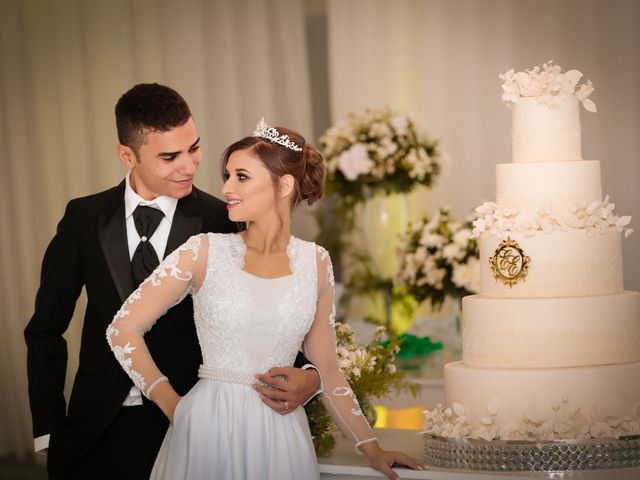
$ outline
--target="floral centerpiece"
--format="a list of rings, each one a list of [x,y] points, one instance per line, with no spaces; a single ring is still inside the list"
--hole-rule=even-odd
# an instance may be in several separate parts
[[[472,218],[467,218],[462,221],[453,220],[448,209],[442,208],[430,219],[426,217],[410,226],[403,238],[398,253],[400,261],[398,269],[394,277],[394,284],[406,291],[419,302],[429,300],[433,308],[439,308],[447,296],[456,299],[479,291],[480,279],[479,252],[477,242],[472,236]]]
[[[343,201],[351,205],[365,200],[378,191],[388,193],[406,193],[418,184],[428,186],[432,184],[441,170],[441,155],[437,147],[438,142],[430,139],[423,128],[412,115],[396,113],[387,108],[366,110],[363,114],[349,114],[348,119],[328,129],[320,139],[319,143],[327,163],[327,194],[335,194]]]
[[[398,394],[404,391],[409,392],[415,397],[419,389],[418,385],[404,379],[406,372],[397,371],[394,363],[395,355],[399,349],[399,342],[393,339],[387,342],[381,341],[386,332],[384,327],[378,327],[372,340],[367,345],[358,345],[354,339],[354,332],[348,324],[338,322],[334,325],[337,342],[337,350],[339,365],[357,398],[363,412],[367,419],[372,425],[375,421],[375,411],[370,403],[371,398],[387,397],[393,392]],[[335,446],[334,434],[339,430],[320,400],[317,398],[305,406],[317,455],[321,457],[329,455]]]
[[[442,170],[443,155],[438,148],[438,142],[430,138],[413,115],[396,112],[388,108],[365,110],[362,114],[350,113],[346,120],[328,129],[318,141],[327,165],[326,193],[328,198],[323,208],[315,214],[319,233],[315,241],[328,249],[338,270],[338,277],[345,287],[344,305],[348,305],[352,297],[369,297],[376,312],[366,316],[369,320],[386,324],[388,332],[392,332],[391,311],[395,300],[391,278],[395,265],[394,256],[396,235],[392,231],[406,221],[397,222],[398,209],[402,209],[401,198],[383,198],[395,194],[407,194],[419,185],[430,187]],[[383,229],[389,241],[377,238]],[[363,208],[362,212],[355,211],[358,206]],[[377,244],[367,246],[370,240]]]

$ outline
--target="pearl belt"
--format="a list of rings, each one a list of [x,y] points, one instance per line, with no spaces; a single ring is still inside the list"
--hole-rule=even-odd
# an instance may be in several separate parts
[[[211,379],[231,383],[235,383],[247,385],[251,385],[258,382],[254,374],[245,372],[231,371],[204,365],[200,365],[198,373],[198,378]]]

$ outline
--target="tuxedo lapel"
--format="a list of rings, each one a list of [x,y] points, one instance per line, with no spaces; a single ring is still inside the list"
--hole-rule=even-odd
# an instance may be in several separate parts
[[[179,200],[174,214],[165,252],[165,257],[181,245],[191,236],[202,232],[203,217],[199,209],[198,190],[194,187],[190,195],[184,198]]]
[[[102,214],[99,220],[99,236],[102,249],[104,254],[113,280],[119,295],[122,302],[126,300],[134,288],[130,265],[125,218],[124,195],[124,188],[118,188],[114,190],[117,192],[118,198],[112,198],[112,209]],[[123,182],[120,186],[125,186]]]

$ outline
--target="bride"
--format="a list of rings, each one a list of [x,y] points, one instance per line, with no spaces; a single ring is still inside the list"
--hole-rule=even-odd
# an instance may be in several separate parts
[[[333,270],[326,249],[296,238],[290,234],[290,213],[302,200],[311,204],[322,196],[325,174],[323,156],[296,131],[267,126],[262,119],[253,135],[228,146],[223,156],[224,194],[231,221],[248,222],[248,229],[239,234],[202,234],[193,237],[166,258],[125,302],[107,329],[107,341],[118,361],[144,395],[159,406],[171,422],[153,469],[151,479],[310,479],[319,477],[317,462],[304,409],[299,407],[288,415],[280,415],[262,402],[255,388],[257,375],[274,367],[291,366],[300,347],[320,372],[324,390],[322,401],[341,428],[352,435],[356,450],[366,455],[372,466],[394,479],[393,464],[422,470],[422,464],[402,453],[386,451],[379,446],[349,386],[338,366],[333,325],[335,316]],[[199,373],[200,380],[186,396],[180,398],[149,353],[143,337],[160,316],[189,293],[193,297],[195,322],[203,360]],[[289,413],[289,405],[283,401],[280,414]]]

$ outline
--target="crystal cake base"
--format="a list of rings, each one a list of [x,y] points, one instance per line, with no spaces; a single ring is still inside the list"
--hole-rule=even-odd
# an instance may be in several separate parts
[[[544,441],[537,442],[527,441],[492,441],[469,439],[458,439],[424,435],[425,455],[425,462],[429,465],[446,468],[480,471],[553,471],[588,470],[632,467],[640,466],[640,436],[633,436],[614,439]]]

